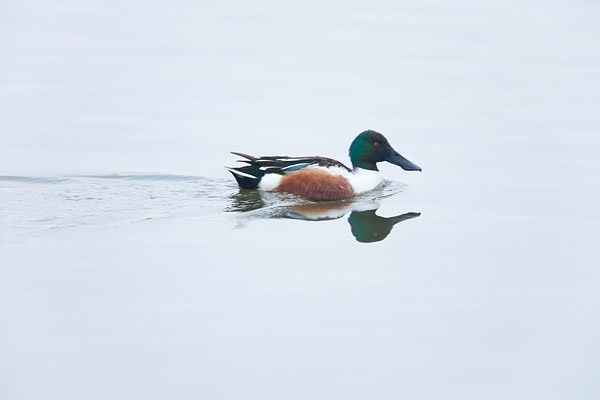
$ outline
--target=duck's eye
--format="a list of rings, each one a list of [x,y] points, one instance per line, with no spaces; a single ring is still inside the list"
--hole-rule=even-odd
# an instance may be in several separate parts
[[[373,145],[376,147],[377,147],[381,144],[377,141],[376,141],[372,143],[374,144]]]
[[[379,236],[379,232],[373,232],[372,236],[374,237],[378,237]]]

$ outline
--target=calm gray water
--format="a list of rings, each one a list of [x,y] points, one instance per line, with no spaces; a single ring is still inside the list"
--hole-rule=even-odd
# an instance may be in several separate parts
[[[0,7],[0,222],[0,398],[5,399],[504,399],[598,399],[600,277],[598,248],[600,148],[600,6],[595,2],[505,2],[311,1],[289,4],[278,2],[92,2],[37,1],[4,3]],[[224,166],[236,163],[230,150],[259,155],[324,155],[347,163],[347,149],[354,136],[366,128],[383,132],[398,151],[422,167],[423,173],[407,172],[389,164],[381,166],[386,185],[351,201],[319,205],[285,194],[240,192]]]

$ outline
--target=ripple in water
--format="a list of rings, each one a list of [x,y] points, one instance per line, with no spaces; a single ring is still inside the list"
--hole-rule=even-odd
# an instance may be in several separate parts
[[[316,208],[328,206],[331,212],[321,217],[315,216],[313,203],[297,196],[280,193],[239,190],[236,184],[230,180],[209,178],[196,176],[160,174],[147,174],[76,175],[52,177],[14,176],[0,176],[0,190],[2,194],[2,205],[0,209],[0,239],[8,240],[42,233],[49,230],[79,227],[106,227],[154,219],[181,216],[197,218],[218,218],[226,216],[224,212],[240,214],[245,218],[289,218],[313,220],[339,218],[350,209],[371,208],[374,202],[405,190],[406,185],[398,182],[386,182],[380,188],[348,200],[328,204],[319,204]]]
[[[112,174],[108,175],[80,175],[52,177],[0,176],[0,188],[2,199],[0,210],[0,240],[8,240],[54,229],[78,227],[110,226],[178,215],[202,216],[219,214],[233,188],[231,181],[194,176],[157,174]]]

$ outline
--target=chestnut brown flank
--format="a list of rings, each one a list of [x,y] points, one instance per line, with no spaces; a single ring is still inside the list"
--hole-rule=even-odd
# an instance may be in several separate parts
[[[344,177],[340,175],[333,175],[325,171],[319,170],[303,170],[289,173],[283,176],[277,190],[303,196],[311,200],[318,201],[334,201],[348,198],[354,196],[354,191],[348,180]]]

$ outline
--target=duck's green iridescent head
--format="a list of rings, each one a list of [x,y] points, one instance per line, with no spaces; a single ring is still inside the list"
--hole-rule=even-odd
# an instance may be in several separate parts
[[[386,161],[399,166],[408,171],[421,171],[421,168],[402,156],[392,148],[388,141],[382,134],[372,130],[368,130],[361,133],[355,138],[350,147],[349,154],[354,169],[359,168],[370,170],[378,171],[376,163]]]

